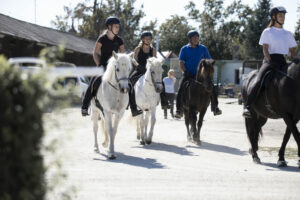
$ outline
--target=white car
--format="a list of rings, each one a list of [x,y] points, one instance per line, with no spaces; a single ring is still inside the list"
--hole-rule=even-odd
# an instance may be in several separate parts
[[[10,58],[8,61],[11,66],[19,67],[20,68],[24,71],[29,72],[36,72],[36,71],[46,67],[46,63],[45,61],[38,58],[32,57],[16,57],[14,58]]]
[[[73,84],[75,88],[75,95],[83,100],[85,93],[88,87],[89,83],[88,79],[83,76],[78,76],[74,77],[66,77],[58,82],[61,84],[63,88],[64,87],[68,84]],[[70,67],[75,69],[76,67],[76,65],[72,63],[64,62],[56,62],[58,63],[54,63],[54,66],[58,68],[61,67]]]

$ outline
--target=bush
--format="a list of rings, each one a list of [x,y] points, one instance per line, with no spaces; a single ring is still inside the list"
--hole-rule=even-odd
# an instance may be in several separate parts
[[[44,133],[42,121],[43,98],[46,93],[44,86],[45,79],[40,75],[27,75],[21,74],[19,70],[9,66],[4,58],[0,56],[0,164],[0,200],[27,200],[36,199],[41,200],[45,198],[46,188],[44,177],[45,171],[43,164],[43,159],[40,151],[42,138]]]

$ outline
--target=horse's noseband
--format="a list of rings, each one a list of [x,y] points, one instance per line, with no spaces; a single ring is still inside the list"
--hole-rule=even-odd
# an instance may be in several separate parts
[[[120,81],[125,80],[126,80],[130,83],[128,84],[131,84],[130,81],[129,77],[124,77],[118,78],[116,71],[117,73],[117,67],[115,64],[115,79],[118,84],[118,89],[117,86],[115,86],[109,82],[109,83],[114,89],[119,90],[121,91],[120,82]]]

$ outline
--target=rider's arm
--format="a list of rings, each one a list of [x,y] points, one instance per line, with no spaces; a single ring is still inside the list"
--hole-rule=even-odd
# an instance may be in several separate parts
[[[153,48],[153,57],[157,57],[157,52],[155,48]]]
[[[291,59],[294,59],[296,55],[296,50],[295,52],[296,48],[294,47],[289,49],[290,53]]]
[[[125,53],[125,46],[123,45],[122,44],[119,48],[120,53]]]
[[[100,42],[96,42],[93,53],[93,58],[96,65],[97,66],[99,66],[100,63],[99,58],[99,54],[101,50],[102,44]]]
[[[139,55],[140,48],[137,47],[134,52],[134,58],[135,62],[133,63],[137,68],[138,65],[138,61],[137,63],[138,57],[138,53]]]
[[[265,58],[268,63],[271,59],[268,48],[269,48],[269,45],[267,44],[263,44],[263,53]]]
[[[180,60],[180,67],[183,72],[187,71],[186,70],[186,68],[184,62],[185,61]]]

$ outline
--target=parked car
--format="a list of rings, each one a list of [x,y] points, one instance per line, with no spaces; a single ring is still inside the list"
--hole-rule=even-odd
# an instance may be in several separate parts
[[[62,79],[59,80],[58,83],[59,84],[64,88],[65,87],[69,84],[74,85],[75,89],[75,95],[83,100],[84,96],[89,84],[89,82],[87,78],[83,76],[77,76],[73,77],[66,77]],[[61,67],[70,67],[75,69],[76,67],[76,65],[72,63],[64,62],[57,62],[53,64],[55,65],[54,66],[58,68]]]
[[[38,58],[32,57],[17,57],[13,58],[10,58],[8,61],[8,63],[12,66],[18,67],[25,71],[33,72],[35,71],[46,67],[46,63],[45,61]]]

